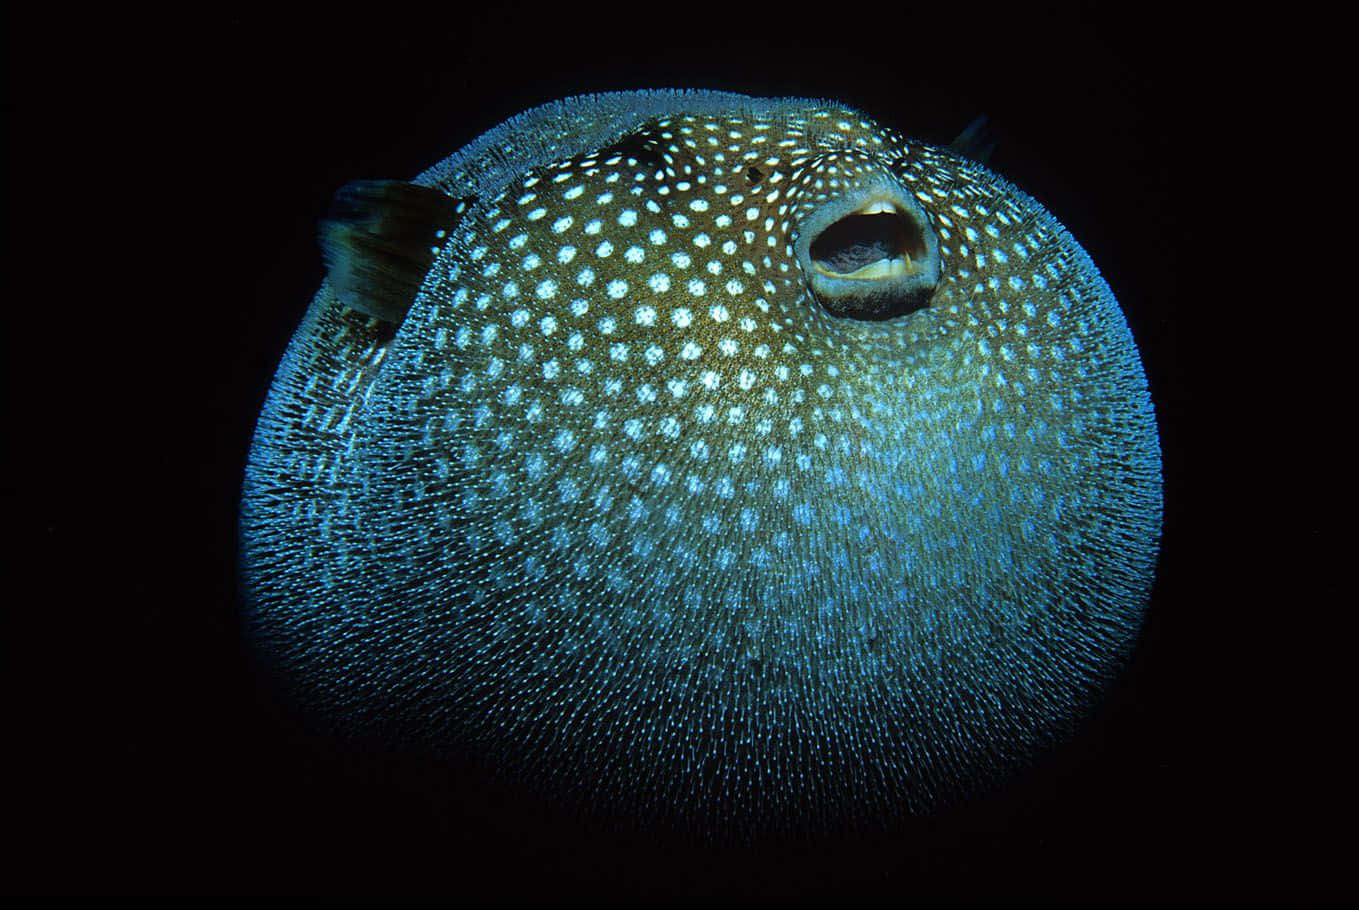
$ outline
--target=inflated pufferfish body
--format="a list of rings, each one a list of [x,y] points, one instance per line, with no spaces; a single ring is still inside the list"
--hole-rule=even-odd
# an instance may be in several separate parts
[[[927,809],[996,778],[1071,726],[1098,695],[1133,645],[1153,575],[1161,519],[1160,460],[1153,413],[1135,346],[1111,292],[1081,248],[1036,202],[985,168],[952,152],[918,144],[834,103],[710,93],[634,92],[566,99],[515,117],[410,183],[353,185],[322,237],[332,269],[286,353],[257,429],[242,502],[243,574],[253,637],[302,701],[346,729],[436,745],[475,744],[540,787],[706,826],[802,827]]]

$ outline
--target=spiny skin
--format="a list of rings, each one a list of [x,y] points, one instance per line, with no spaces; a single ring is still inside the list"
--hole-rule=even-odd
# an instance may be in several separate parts
[[[635,93],[570,100],[512,122],[415,181],[475,201],[445,237],[421,291],[399,329],[349,311],[323,286],[288,351],[259,423],[242,502],[243,575],[254,638],[304,702],[348,729],[434,745],[476,744],[536,785],[712,830],[814,827],[928,809],[997,778],[1069,728],[1103,689],[1133,644],[1153,574],[1161,514],[1159,453],[1151,404],[1131,335],[1107,287],[1076,241],[1029,197],[978,164],[906,139],[832,103],[706,94]],[[940,280],[926,308],[879,322],[833,316],[816,301],[794,249],[800,224],[857,186],[891,178],[912,195],[937,236]]]

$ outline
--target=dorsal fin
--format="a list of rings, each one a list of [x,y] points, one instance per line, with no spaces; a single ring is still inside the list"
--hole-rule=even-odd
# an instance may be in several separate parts
[[[397,325],[403,320],[439,250],[475,197],[454,198],[436,189],[403,181],[388,180],[349,182],[337,192],[332,207],[332,217],[321,222],[319,238],[331,288],[345,307]]]
[[[997,139],[994,129],[990,127],[988,119],[985,115],[979,115],[949,144],[948,148],[958,154],[982,164],[987,162],[997,146]]]

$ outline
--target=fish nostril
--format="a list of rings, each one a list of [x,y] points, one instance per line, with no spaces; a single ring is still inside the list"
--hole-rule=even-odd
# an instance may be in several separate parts
[[[893,211],[871,214],[853,214],[836,222],[816,237],[811,243],[810,254],[814,264],[829,274],[847,276],[879,261],[901,259],[911,271],[917,270],[926,250],[923,234],[915,221]]]

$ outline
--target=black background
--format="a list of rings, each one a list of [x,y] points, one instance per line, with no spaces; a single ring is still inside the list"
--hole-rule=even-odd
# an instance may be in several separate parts
[[[810,14],[772,6],[599,8],[580,18],[561,9],[503,5],[437,21],[382,16],[298,21],[223,13],[188,18],[65,22],[12,17],[7,28],[7,337],[5,483],[15,598],[6,609],[11,829],[18,837],[5,890],[45,892],[268,892],[440,894],[451,898],[732,896],[919,899],[1000,896],[1113,899],[1313,896],[1334,886],[1339,847],[1322,829],[1295,820],[1320,811],[1275,778],[1268,744],[1275,705],[1232,658],[1248,633],[1229,619],[1207,571],[1189,438],[1198,408],[1186,364],[1195,205],[1208,114],[1234,92],[1227,35],[1166,8],[1133,16],[1098,7],[967,8],[952,14],[843,8]],[[1161,429],[1166,483],[1165,546],[1143,638],[1123,679],[1078,737],[994,795],[882,836],[722,848],[611,834],[489,778],[479,767],[347,749],[304,731],[259,681],[240,642],[234,572],[235,506],[254,419],[286,342],[322,276],[314,229],[336,187],[353,178],[410,177],[513,113],[563,94],[644,87],[692,87],[837,98],[912,136],[946,144],[978,114],[988,115],[1000,142],[990,164],[1044,203],[1087,248],[1118,296],[1143,354]]]

